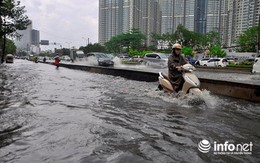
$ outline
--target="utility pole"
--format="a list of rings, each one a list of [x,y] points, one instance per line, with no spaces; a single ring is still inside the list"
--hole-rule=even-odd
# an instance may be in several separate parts
[[[83,37],[81,38],[84,39],[86,42],[86,46],[90,45],[89,44],[89,38],[85,39],[87,38]]]
[[[259,20],[258,25],[257,38],[257,57],[259,57],[260,53],[259,55],[260,45],[260,14],[258,18]]]

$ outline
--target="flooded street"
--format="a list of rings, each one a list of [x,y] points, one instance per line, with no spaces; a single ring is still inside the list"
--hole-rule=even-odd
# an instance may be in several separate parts
[[[142,82],[127,80],[123,78],[68,69],[61,67],[57,69],[51,65],[19,60],[15,60],[15,64],[0,65],[1,80],[0,85],[1,90],[0,99],[0,161],[9,163],[16,162],[22,163],[39,162],[83,162],[114,163],[141,162],[167,163],[174,162],[260,162],[260,104],[216,95],[204,90],[202,97],[188,96],[178,99],[164,93],[156,91],[157,83]],[[227,142],[237,144],[253,142],[252,154],[240,155],[216,155],[211,151],[207,153],[203,153],[198,150],[198,143],[204,139],[210,141],[213,147],[213,142],[223,143]]]

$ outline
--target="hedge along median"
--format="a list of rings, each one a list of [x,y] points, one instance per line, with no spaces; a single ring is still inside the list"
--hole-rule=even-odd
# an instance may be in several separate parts
[[[214,67],[200,66],[196,66],[196,69],[202,71],[212,71],[216,72],[231,73],[250,73],[252,72],[252,68],[250,67],[242,67],[244,68],[240,67]]]
[[[218,80],[208,79],[204,78],[200,78],[201,84],[201,89],[205,89],[210,91],[210,92],[222,95],[238,98],[256,102],[260,102],[260,85],[249,84],[243,83],[234,82]],[[61,63],[60,66],[72,69],[87,71],[95,73],[105,74],[110,75],[124,77],[124,78],[133,80],[151,82],[157,82],[158,80],[158,73],[151,72],[147,71],[135,70],[131,69],[127,69],[108,67],[89,66],[81,65],[65,64]]]

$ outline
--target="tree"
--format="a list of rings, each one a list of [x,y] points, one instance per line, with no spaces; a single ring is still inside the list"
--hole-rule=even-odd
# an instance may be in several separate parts
[[[16,38],[20,38],[21,36],[20,34],[15,31],[20,30],[25,30],[27,27],[31,22],[28,18],[28,16],[24,15],[26,11],[24,10],[25,8],[25,6],[20,6],[20,1],[10,0],[0,0],[0,38],[3,39],[3,43],[1,44],[2,50],[2,55],[1,62],[3,63],[5,58],[6,50],[5,51],[6,45],[6,38],[9,37]]]
[[[5,54],[14,54],[16,51],[16,47],[13,41],[9,39],[6,39],[6,45],[5,52],[6,50]]]
[[[226,56],[226,51],[220,48],[222,47],[218,46],[212,45],[210,49],[210,53],[208,54],[219,57],[221,58]]]
[[[168,44],[168,46],[167,50],[170,50],[173,43],[175,43],[175,39],[176,40],[173,35],[169,33],[165,33],[161,35],[156,33],[152,33],[151,36],[153,44],[155,47],[159,45],[161,48],[162,51],[162,47],[166,44]]]
[[[106,52],[106,47],[101,45],[102,44],[97,43],[91,44],[92,43],[89,44],[85,47],[83,47],[83,46],[78,49],[85,51],[83,52],[86,54],[90,52]]]
[[[112,37],[109,41],[105,43],[105,45],[109,51],[115,53],[120,53],[124,47],[125,48],[128,53],[130,48],[139,50],[139,49],[143,48],[144,44],[145,36],[140,31],[136,29],[132,29],[127,33],[123,33],[119,35]]]
[[[216,31],[211,31],[206,34],[206,38],[205,42],[206,40],[206,46],[209,42],[209,44],[213,44],[219,46],[221,46],[221,41],[219,35]]]
[[[183,47],[182,49],[182,53],[186,56],[191,56],[192,58],[193,54],[192,48],[187,47]]]
[[[240,35],[237,42],[240,47],[240,51],[245,52],[256,52],[257,40],[258,35],[260,34],[260,30],[258,26],[254,26],[249,28]]]
[[[62,54],[60,55],[65,55],[69,56],[70,54],[70,49],[66,48],[61,48],[63,49],[56,49],[55,53]]]

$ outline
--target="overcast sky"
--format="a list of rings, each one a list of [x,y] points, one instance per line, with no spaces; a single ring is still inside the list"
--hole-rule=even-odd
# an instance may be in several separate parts
[[[48,40],[51,42],[56,42],[62,44],[62,46],[66,48],[74,46],[78,47],[84,45],[85,47],[87,38],[89,38],[90,42],[93,43],[98,42],[98,8],[99,0],[20,0],[22,6],[25,6],[26,14],[32,21],[33,29],[40,30],[40,40]],[[47,48],[45,48],[41,46],[43,50]],[[53,45],[48,48],[53,48]]]

